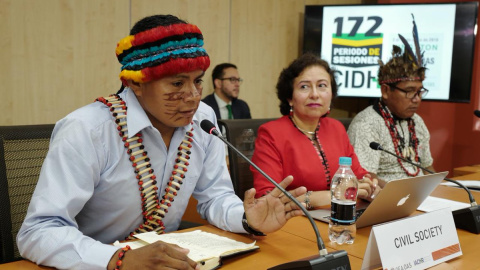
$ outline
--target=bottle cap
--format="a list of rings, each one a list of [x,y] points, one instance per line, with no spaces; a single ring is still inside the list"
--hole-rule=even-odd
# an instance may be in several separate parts
[[[349,157],[340,157],[339,160],[339,165],[347,165],[351,166],[352,162],[351,158]]]

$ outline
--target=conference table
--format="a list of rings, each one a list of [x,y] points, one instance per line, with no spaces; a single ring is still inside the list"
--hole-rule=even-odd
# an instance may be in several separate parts
[[[222,260],[223,264],[221,269],[231,270],[242,269],[266,269],[284,263],[304,258],[313,255],[318,254],[315,233],[306,217],[301,216],[290,219],[281,230],[269,234],[265,237],[231,233],[219,229],[211,225],[205,225],[185,230],[189,231],[198,229],[216,234],[247,243],[255,242],[260,248],[254,251],[225,258]],[[458,236],[463,255],[434,267],[436,269],[480,269],[480,260],[478,256],[480,248],[480,235],[457,229]],[[348,245],[338,245],[328,241],[328,224],[319,221],[315,221],[320,233],[329,252],[347,250],[352,269],[360,269],[372,226],[362,228],[357,230],[357,234],[354,244]],[[464,190],[454,187],[438,186],[431,195],[437,197],[469,203],[468,197]],[[0,265],[0,270],[19,270],[52,269],[48,267],[39,266],[27,260],[23,260]],[[465,175],[454,179],[480,180],[480,173],[469,175]],[[480,202],[480,192],[472,191],[476,200]],[[414,215],[423,213],[417,211]]]
[[[453,174],[455,177],[460,176],[471,174],[478,173],[480,172],[480,164],[476,165],[465,166],[454,168],[453,173]]]
[[[480,269],[480,259],[478,258],[480,247],[480,234],[478,235],[461,229],[457,229],[458,236],[463,255],[448,261],[445,263],[453,269]],[[350,257],[354,257],[362,260],[364,255],[372,226],[358,229],[354,244],[350,245],[339,245],[330,242],[326,242],[326,246],[333,249],[338,250],[342,249],[347,251]],[[281,230],[287,232],[305,239],[315,239],[315,233],[311,230],[305,229],[310,226],[307,218],[293,218]],[[454,187],[438,186],[431,195],[432,196],[458,201],[469,202],[467,193],[462,189]],[[328,225],[320,222],[316,222],[321,234],[325,240],[328,235]],[[476,191],[472,191],[476,201],[480,201],[480,193]],[[418,211],[411,215],[422,214]],[[352,264],[352,269],[361,269],[354,267]],[[298,228],[305,228],[303,230]]]

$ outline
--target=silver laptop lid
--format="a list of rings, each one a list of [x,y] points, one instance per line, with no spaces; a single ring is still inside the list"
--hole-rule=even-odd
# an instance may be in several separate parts
[[[414,212],[418,207],[442,181],[449,172],[443,172],[439,173],[431,174],[426,175],[389,181],[378,195],[369,205],[358,219],[356,223],[358,229],[360,228],[393,220],[408,216]],[[312,210],[310,213],[313,218],[321,221],[328,222],[330,211],[329,209]]]

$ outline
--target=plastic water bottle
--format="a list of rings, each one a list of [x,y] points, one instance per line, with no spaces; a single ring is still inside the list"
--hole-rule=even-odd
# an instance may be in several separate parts
[[[358,187],[358,183],[355,175],[351,169],[351,157],[340,157],[339,164],[340,165],[331,182],[331,216],[329,224],[329,237],[330,241],[340,244],[352,244],[356,236],[356,203]]]

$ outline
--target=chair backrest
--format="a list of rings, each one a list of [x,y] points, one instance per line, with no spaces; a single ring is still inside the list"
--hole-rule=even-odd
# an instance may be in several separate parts
[[[335,118],[335,119],[340,121],[344,126],[347,131],[348,131],[349,126],[353,119],[354,118]]]
[[[4,263],[16,260],[21,259],[16,243],[16,236],[21,226],[26,214],[32,195],[37,183],[43,162],[48,150],[50,139],[54,124],[49,124],[45,125],[5,126],[0,126],[0,244],[0,263]]]
[[[265,119],[235,119],[229,120],[223,119],[219,119],[218,122],[220,129],[226,133],[225,135],[228,141],[241,151],[244,155],[250,159],[253,155],[255,144],[255,139],[257,136],[257,131],[260,125],[270,121],[275,120],[275,118],[269,118]],[[253,187],[253,176],[250,170],[250,165],[232,150],[228,148],[229,169],[235,192],[243,201],[245,191]]]

